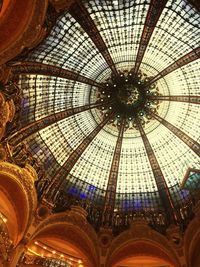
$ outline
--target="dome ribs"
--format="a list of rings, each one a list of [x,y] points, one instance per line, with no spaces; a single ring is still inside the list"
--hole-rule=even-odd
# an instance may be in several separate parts
[[[199,47],[197,48],[196,48],[190,52],[186,54],[177,60],[173,63],[171,64],[159,73],[154,77],[151,79],[149,81],[146,85],[149,86],[151,84],[152,84],[161,78],[165,77],[165,76],[174,71],[200,58],[200,47]]]
[[[38,32],[41,42],[29,48],[21,46],[22,53],[8,62],[8,70],[3,68],[2,73],[5,82],[2,87],[8,99],[10,112],[15,110],[10,104],[12,97],[16,108],[16,116],[7,123],[3,140],[2,158],[5,158],[4,147],[9,156],[8,160],[24,166],[26,160],[38,172],[38,180],[35,184],[38,194],[38,200],[46,202],[53,213],[63,212],[75,205],[78,213],[78,206],[82,207],[88,214],[86,218],[98,233],[102,234],[100,227],[109,228],[110,240],[99,235],[102,247],[106,250],[106,241],[112,241],[111,230],[114,237],[129,228],[134,228],[135,224],[141,226],[146,223],[153,229],[169,237],[168,226],[176,224],[175,230],[179,229],[184,232],[191,216],[190,204],[196,200],[195,187],[196,174],[191,171],[186,187],[180,185],[183,175],[188,166],[197,166],[200,153],[200,141],[198,137],[198,118],[200,106],[198,71],[200,67],[199,14],[187,1],[147,0],[140,1],[118,0],[73,0],[70,6],[55,13],[48,10],[44,25],[39,25]],[[12,86],[18,83],[20,95],[16,101]],[[177,246],[176,237],[172,236]],[[45,29],[49,28],[47,37]],[[15,149],[19,143],[23,145]],[[57,0],[63,2],[67,0]]]
[[[63,165],[59,168],[48,188],[47,190],[46,197],[49,201],[54,201],[59,190],[65,180],[67,176],[70,172],[83,153],[85,151],[92,141],[96,136],[103,128],[114,115],[114,111],[107,115],[109,116],[105,116],[103,120],[96,127],[78,146],[70,155]]]
[[[79,107],[70,108],[66,110],[50,115],[34,122],[22,128],[8,138],[9,143],[11,143],[13,145],[17,144],[21,142],[28,137],[37,132],[59,121],[84,111],[98,107],[102,106],[104,104],[102,103],[96,103],[92,104],[89,104]]]
[[[74,18],[81,26],[84,30],[89,36],[105,60],[115,76],[119,75],[118,74],[117,70],[106,45],[95,24],[90,15],[88,11],[81,2],[82,1],[78,1],[73,4],[69,10],[70,13]]]
[[[194,95],[165,95],[166,96],[162,95],[151,95],[147,97],[150,98],[148,99],[155,100],[168,101],[183,102],[195,104],[200,104],[200,96]]]
[[[65,69],[55,66],[42,63],[25,61],[26,62],[20,62],[15,64],[11,66],[11,69],[14,74],[33,74],[42,75],[53,76],[76,81],[93,86],[103,88],[103,85],[93,80],[81,75],[78,73],[74,72],[71,70]]]
[[[123,139],[123,136],[125,128],[126,120],[124,119],[122,119],[122,121],[120,125],[119,132],[118,136],[114,153],[113,157],[110,171],[109,176],[106,193],[105,197],[104,208],[104,213],[107,212],[112,214],[114,210],[115,205],[115,201],[117,184],[118,172],[120,160],[121,151]]]
[[[161,0],[163,1],[157,0],[151,0],[149,8],[147,14],[143,30],[141,37],[137,54],[136,59],[135,65],[133,70],[135,74],[137,74],[139,70],[142,60],[151,37],[154,30],[162,12],[165,7],[167,0]]]
[[[200,155],[200,144],[196,141],[190,137],[188,135],[178,128],[158,115],[150,111],[148,111],[151,116],[152,116],[161,123],[167,128],[174,134],[183,142],[191,149],[192,149],[194,153],[196,153],[199,157]]]
[[[145,149],[150,163],[151,167],[155,180],[158,190],[160,198],[162,202],[162,204],[167,214],[166,218],[173,218],[173,221],[170,222],[173,223],[177,221],[177,217],[176,212],[172,198],[168,187],[161,169],[154,152],[139,119],[137,117],[136,119],[136,123],[142,139],[144,144]]]

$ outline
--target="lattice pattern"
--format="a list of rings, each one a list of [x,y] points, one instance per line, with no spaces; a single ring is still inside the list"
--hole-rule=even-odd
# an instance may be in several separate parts
[[[84,12],[84,22],[80,21],[73,12],[62,14],[58,19],[50,34],[43,43],[26,57],[25,61],[53,66],[44,72],[25,73],[21,72],[19,85],[22,89],[23,97],[19,128],[22,128],[59,113],[69,109],[76,110],[80,107],[95,103],[98,93],[97,86],[107,80],[116,71],[130,71],[135,66],[145,22],[152,24],[147,18],[148,11],[154,0],[120,1],[97,0],[83,1],[81,8]],[[160,99],[165,98],[159,105],[158,116],[164,119],[198,143],[200,134],[199,121],[200,107],[199,102],[199,80],[200,62],[199,55],[200,31],[200,15],[186,0],[168,0],[153,28],[141,59],[140,70],[148,76],[151,80],[155,78],[159,89]],[[114,153],[119,132],[110,121],[94,136],[73,163],[70,170],[62,167],[73,154],[79,146],[102,121],[102,113],[95,108],[58,120],[39,128],[32,136],[26,138],[26,142],[32,154],[44,163],[45,169],[53,180],[61,168],[61,180],[66,179],[63,183],[64,190],[70,194],[85,199],[89,198],[103,204],[105,199]],[[152,209],[161,207],[158,190],[145,147],[139,131],[134,127],[124,132],[117,178],[115,205],[116,209],[142,208]],[[199,157],[170,129],[155,119],[147,124],[144,129],[167,184],[172,190],[170,191],[176,204],[184,198],[184,192],[180,191],[179,186],[189,166],[199,169],[200,165]],[[70,71],[67,77],[62,68]],[[93,25],[91,30],[87,25]]]

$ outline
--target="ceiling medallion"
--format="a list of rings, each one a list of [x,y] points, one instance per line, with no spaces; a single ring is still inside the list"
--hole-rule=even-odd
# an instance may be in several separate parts
[[[136,77],[133,72],[124,71],[120,73],[117,77],[113,76],[105,81],[104,85],[104,89],[100,88],[98,92],[97,102],[106,103],[100,108],[102,116],[108,116],[108,115],[112,109],[114,112],[114,117],[109,122],[118,127],[120,126],[122,119],[126,119],[126,128],[137,128],[136,118],[140,118],[141,124],[145,126],[149,121],[153,119],[149,112],[157,113],[159,108],[160,101],[153,99],[152,100],[152,96],[160,95],[156,83],[146,86],[149,79],[145,73],[139,72]]]

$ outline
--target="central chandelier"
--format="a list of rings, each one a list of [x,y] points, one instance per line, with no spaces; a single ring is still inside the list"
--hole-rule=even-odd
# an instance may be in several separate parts
[[[156,96],[161,95],[157,86],[155,83],[148,85],[149,79],[145,73],[139,72],[137,76],[131,71],[125,71],[116,76],[112,76],[103,84],[103,88],[99,88],[97,94],[97,102],[104,103],[99,109],[103,117],[108,115],[112,110],[113,115],[109,122],[117,127],[120,126],[122,119],[126,121],[126,125],[125,128],[130,128],[134,127],[137,129],[136,119],[139,119],[142,125],[144,125],[154,118],[151,115],[151,113],[158,113],[160,101],[154,98]]]

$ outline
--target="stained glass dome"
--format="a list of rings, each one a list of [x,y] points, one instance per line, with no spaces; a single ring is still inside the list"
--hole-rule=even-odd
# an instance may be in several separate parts
[[[175,204],[188,195],[180,186],[188,168],[200,169],[199,155],[200,129],[199,125],[200,113],[200,83],[199,79],[200,67],[200,14],[187,0],[175,0],[161,1],[139,0],[135,1],[125,0],[112,1],[106,0],[90,0],[88,1],[79,1],[71,6],[70,10],[60,15],[47,38],[21,61],[15,64],[15,72],[20,74],[19,85],[22,90],[23,97],[19,131],[33,156],[40,160],[51,180],[57,179],[59,185],[52,194],[56,195],[62,189],[67,194],[115,209],[162,208],[166,195],[171,195],[171,199]]]

